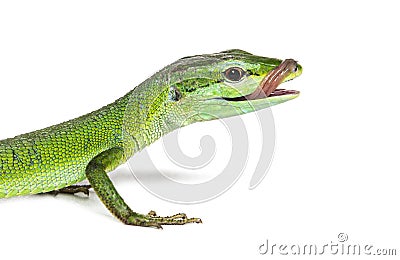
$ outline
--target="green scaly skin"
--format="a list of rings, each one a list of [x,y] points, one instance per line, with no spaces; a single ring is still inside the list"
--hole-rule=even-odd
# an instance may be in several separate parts
[[[51,192],[75,193],[81,191],[86,192],[90,186],[79,186],[73,185],[88,178],[92,188],[112,214],[126,224],[161,228],[161,225],[201,222],[199,218],[188,218],[182,213],[167,217],[158,217],[153,210],[147,216],[132,211],[119,195],[106,174],[125,162],[136,152],[152,143],[162,136],[176,129],[189,124],[248,113],[287,101],[297,97],[297,93],[245,101],[227,101],[228,99],[251,94],[259,86],[263,78],[283,61],[281,60],[257,56],[240,50],[230,50],[215,54],[186,57],[171,64],[158,72],[124,96],[113,103],[91,113],[63,123],[40,130],[0,141],[0,198],[6,198],[15,196]],[[233,82],[227,79],[224,72],[231,67],[240,67],[246,73],[239,82]],[[290,72],[283,81],[289,80],[300,75],[302,68],[298,64],[296,71]]]

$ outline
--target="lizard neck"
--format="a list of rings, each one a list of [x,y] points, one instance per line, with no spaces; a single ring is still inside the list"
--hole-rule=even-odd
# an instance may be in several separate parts
[[[168,95],[169,87],[160,85],[161,80],[156,80],[151,78],[138,86],[111,105],[121,110],[122,114],[121,119],[121,137],[126,159],[157,140],[164,135],[182,126],[182,111],[176,111],[176,107],[173,102],[169,100]]]

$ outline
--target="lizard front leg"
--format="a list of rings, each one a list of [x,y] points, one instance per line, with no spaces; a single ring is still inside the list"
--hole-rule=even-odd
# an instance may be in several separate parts
[[[148,227],[162,228],[162,225],[181,225],[189,223],[201,223],[200,218],[187,218],[185,214],[181,213],[168,217],[163,217],[157,216],[155,212],[153,211],[146,215],[134,212],[124,201],[115,188],[108,176],[107,171],[114,169],[121,161],[123,157],[123,149],[118,147],[119,148],[112,148],[99,154],[89,162],[86,168],[86,176],[97,195],[110,212],[125,224]]]

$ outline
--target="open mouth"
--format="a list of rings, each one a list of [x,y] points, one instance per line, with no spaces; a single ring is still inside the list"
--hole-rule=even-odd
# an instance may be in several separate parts
[[[292,59],[286,59],[278,66],[264,77],[260,84],[253,93],[243,96],[238,97],[230,98],[223,97],[224,100],[231,101],[236,101],[253,100],[266,98],[271,97],[288,95],[299,94],[299,91],[295,90],[276,89],[282,82],[287,81],[291,79],[289,76],[297,72],[298,68],[297,62]]]

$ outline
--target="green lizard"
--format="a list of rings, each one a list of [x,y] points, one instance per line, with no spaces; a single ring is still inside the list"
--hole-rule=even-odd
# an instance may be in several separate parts
[[[183,213],[167,217],[160,217],[153,211],[146,215],[134,212],[123,200],[106,174],[124,163],[135,153],[141,150],[169,132],[189,124],[243,114],[269,107],[296,98],[300,92],[293,90],[276,89],[280,83],[293,79],[301,74],[302,68],[293,60],[282,60],[257,56],[241,50],[229,50],[218,53],[185,57],[165,67],[121,98],[98,110],[75,119],[40,130],[0,141],[0,198],[5,198],[22,195],[52,192],[74,193],[81,192],[88,194],[88,189],[92,188],[111,213],[125,224],[161,228],[162,225],[177,225],[202,222],[197,218],[189,218]],[[91,185],[74,185],[86,179]]]

